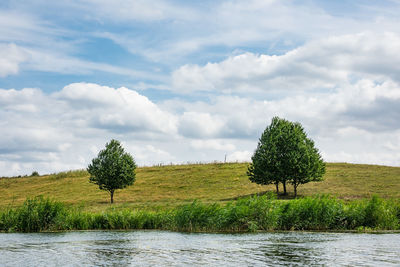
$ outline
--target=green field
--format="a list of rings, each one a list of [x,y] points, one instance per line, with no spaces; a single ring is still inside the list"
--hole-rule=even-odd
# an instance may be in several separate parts
[[[112,207],[117,209],[134,208],[155,210],[159,209],[170,208],[189,203],[196,199],[206,203],[220,202],[224,203],[230,200],[268,191],[274,192],[274,186],[262,186],[251,183],[246,176],[247,163],[216,163],[210,164],[173,165],[169,166],[145,167],[138,168],[135,184],[123,190],[117,190],[114,197],[115,202],[111,207],[108,193],[99,190],[97,186],[88,182],[89,175],[84,171],[76,171],[36,177],[10,178],[0,178],[0,209],[19,206],[29,197],[42,195],[64,203],[69,206],[80,207],[87,211],[103,211]],[[300,186],[298,191],[299,197],[320,194],[330,194],[344,200],[368,198],[374,195],[384,198],[400,198],[400,167],[338,163],[328,163],[323,181]],[[292,187],[288,186],[288,190],[292,195]]]

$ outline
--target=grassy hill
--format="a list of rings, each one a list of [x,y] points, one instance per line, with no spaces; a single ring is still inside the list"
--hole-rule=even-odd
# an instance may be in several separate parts
[[[246,176],[247,163],[210,164],[176,165],[169,166],[143,167],[137,169],[136,184],[123,190],[117,190],[114,197],[115,202],[112,208],[137,208],[154,209],[177,206],[198,199],[204,202],[222,202],[243,196],[275,190],[273,186],[261,186],[251,183]],[[37,177],[9,178],[0,178],[0,209],[7,207],[12,207],[21,205],[27,197],[41,195],[47,196],[71,206],[80,207],[89,211],[98,211],[105,210],[110,208],[108,193],[99,190],[97,186],[88,182],[88,175],[86,171],[72,171],[62,173]],[[328,163],[324,181],[300,186],[298,192],[299,196],[307,196],[321,193],[330,194],[345,199],[367,198],[374,194],[384,198],[400,198],[400,167],[338,163]],[[292,187],[288,186],[289,193],[292,193]]]

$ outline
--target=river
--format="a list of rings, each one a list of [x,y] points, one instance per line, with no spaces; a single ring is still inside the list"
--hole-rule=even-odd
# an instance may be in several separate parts
[[[345,233],[320,233],[298,232],[266,233],[246,234],[200,234],[157,231],[88,231],[86,232],[37,233],[0,233],[0,266],[269,266],[290,265],[294,266],[331,265],[372,266],[400,266],[400,234],[367,234]]]

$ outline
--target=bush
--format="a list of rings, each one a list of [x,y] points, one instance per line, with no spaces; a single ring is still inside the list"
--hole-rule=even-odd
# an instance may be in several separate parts
[[[34,232],[46,230],[50,230],[56,223],[59,216],[65,211],[63,203],[53,201],[48,198],[44,198],[40,196],[33,198],[28,198],[21,207],[16,210],[15,225],[15,230],[23,232]]]
[[[195,201],[190,204],[182,206],[176,211],[174,220],[176,225],[177,230],[184,231],[200,231],[204,230],[209,229],[215,230],[219,224],[217,218],[219,217],[220,209],[221,209],[219,205],[215,203],[210,205],[203,204],[197,201]]]
[[[17,215],[16,211],[13,209],[8,208],[3,212],[0,213],[0,231],[2,231],[11,232],[16,231],[16,225],[18,220],[16,215]]]
[[[290,201],[288,201],[282,205],[278,228],[286,230],[314,230],[343,229],[342,221],[344,216],[343,211],[343,204],[337,200],[328,196],[318,196],[318,197],[298,199]]]
[[[368,227],[380,229],[398,229],[399,223],[397,216],[397,208],[394,202],[390,201],[384,201],[376,196],[373,196],[368,202],[365,208],[365,213],[364,222],[363,226]]]

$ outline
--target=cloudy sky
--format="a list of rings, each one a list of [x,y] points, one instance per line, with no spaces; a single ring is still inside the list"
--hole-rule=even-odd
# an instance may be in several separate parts
[[[279,0],[221,1],[128,0],[14,1],[2,0],[0,6],[0,176],[23,175],[36,171],[48,173],[72,169],[85,168],[110,139],[119,139],[140,165],[223,160],[226,154],[228,161],[249,160],[262,132],[275,115],[302,123],[309,135],[316,143],[326,161],[380,164],[400,166],[400,4],[399,0],[381,1],[342,0],[338,1],[283,1]]]

